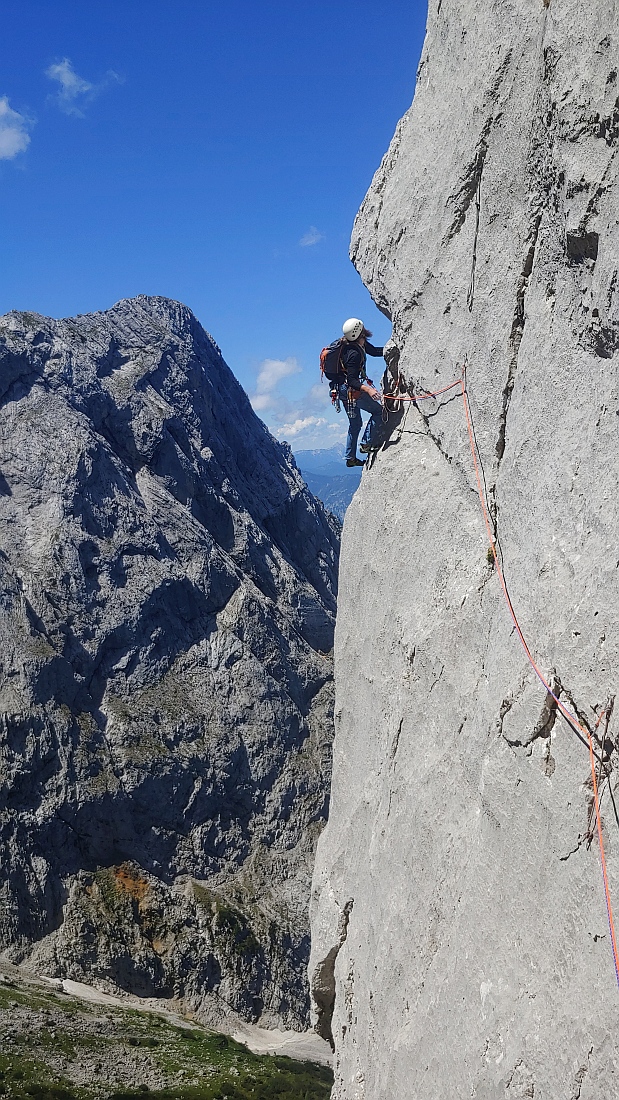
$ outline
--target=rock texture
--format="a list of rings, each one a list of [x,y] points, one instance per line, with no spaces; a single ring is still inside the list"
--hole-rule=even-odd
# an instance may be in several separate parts
[[[504,1100],[600,1100],[619,1089],[619,994],[609,942],[597,840],[593,834],[588,752],[556,712],[518,644],[488,552],[460,398],[450,394],[409,410],[398,442],[378,455],[346,515],[336,640],[336,732],[331,815],[317,853],[311,970],[319,1028],[336,1042],[336,1100]],[[511,597],[530,646],[561,697],[590,726],[619,687],[619,384],[618,58],[619,12],[613,0],[502,0],[479,7],[470,0],[432,0],[414,104],[401,122],[356,221],[352,257],[379,306],[391,316],[408,383],[433,391],[456,378],[464,361],[486,488]],[[610,887],[619,917],[619,822],[616,813],[619,718],[596,733]]]
[[[332,718],[331,656],[338,544],[338,527],[307,491],[288,450],[269,435],[210,339],[187,308],[165,299],[140,297],[101,313],[60,321],[15,311],[0,320],[0,846],[0,946],[11,959],[53,975],[175,1000],[206,1020],[231,1015],[301,1028],[308,1008],[304,970],[309,949],[307,907],[314,846],[326,813]]]

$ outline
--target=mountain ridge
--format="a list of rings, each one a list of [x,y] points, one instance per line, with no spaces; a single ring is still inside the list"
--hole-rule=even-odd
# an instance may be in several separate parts
[[[338,527],[308,492],[286,449],[270,436],[212,340],[186,307],[163,298],[140,296],[101,312],[58,321],[15,311],[0,319],[0,568],[3,604],[0,679],[0,740],[5,807],[0,816],[2,851],[0,946],[9,959],[50,974],[149,996],[173,996],[204,1021],[240,1018],[299,1028],[306,1024],[307,903],[314,845],[325,818],[329,781],[332,702],[331,666],[338,546]]]

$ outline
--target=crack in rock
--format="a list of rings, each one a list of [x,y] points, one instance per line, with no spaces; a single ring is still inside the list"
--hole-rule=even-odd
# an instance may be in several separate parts
[[[526,298],[529,282],[533,269],[536,249],[542,217],[541,211],[537,211],[531,224],[527,249],[521,273],[517,283],[515,309],[509,341],[511,353],[507,378],[503,391],[502,407],[499,419],[499,429],[495,451],[499,465],[504,455],[507,418],[517,371],[520,347],[524,333],[526,321]]]
[[[398,751],[399,741],[403,725],[404,719],[405,718],[401,717],[399,723],[391,750],[391,761],[394,762]]]
[[[437,686],[441,679],[443,675],[445,666],[443,665],[438,675],[431,685],[428,691],[428,696],[431,692]]]
[[[579,834],[578,840],[574,848],[573,848],[563,856],[559,857],[559,861],[563,862],[567,862],[571,856],[577,853],[581,849],[582,845],[587,838],[586,834]]]
[[[469,209],[479,191],[488,149],[488,138],[496,119],[495,113],[491,111],[484,125],[476,145],[473,157],[463,172],[459,190],[446,201],[455,208],[455,214],[452,223],[443,240],[443,245],[448,244],[462,229]],[[509,48],[495,73],[487,96],[488,105],[493,105],[496,101],[501,86],[512,58],[513,50]]]
[[[556,681],[557,687],[555,694],[559,695],[564,695],[572,710],[579,724],[594,736],[596,736],[592,730],[588,718],[579,707],[572,692],[564,686],[557,675]]]
[[[474,157],[465,170],[461,186],[458,192],[450,200],[456,211],[455,216],[450,227],[445,236],[443,243],[447,244],[459,233],[463,226],[469,209],[479,191],[488,147],[486,139],[495,117],[490,116],[485,125],[476,147]]]
[[[445,460],[450,464],[452,464],[452,458],[444,448],[440,439],[440,438],[433,433],[430,427],[428,417],[419,408],[419,413],[423,421],[426,428],[427,435],[437,448]]]
[[[507,1096],[514,1097],[514,1100],[533,1100],[535,1093],[535,1083],[531,1072],[522,1058],[515,1066],[507,1083],[505,1091]]]
[[[503,732],[503,723],[506,716],[521,696],[525,687],[525,681],[521,682],[517,692],[506,697],[502,702],[496,724],[497,733],[504,739],[511,748],[527,748],[536,740],[542,739],[549,742],[546,760],[547,774],[551,774],[554,770],[554,761],[550,755],[550,739],[558,711],[557,699],[553,696],[559,696],[562,689],[556,671],[551,669],[548,678],[551,690],[547,694],[538,719],[532,732],[523,739],[515,738],[511,739]]]
[[[580,1100],[583,1084],[590,1068],[590,1060],[594,1050],[594,1046],[591,1046],[587,1054],[586,1063],[583,1063],[576,1073],[575,1078],[574,1087],[571,1096],[571,1100]]]
[[[335,1046],[332,1031],[332,1022],[336,996],[335,977],[335,966],[338,955],[347,937],[349,920],[354,904],[354,899],[349,899],[341,912],[338,930],[338,942],[329,951],[327,955],[316,967],[312,976],[312,994],[316,1008],[317,1018],[314,1030],[329,1043],[334,1052]]]

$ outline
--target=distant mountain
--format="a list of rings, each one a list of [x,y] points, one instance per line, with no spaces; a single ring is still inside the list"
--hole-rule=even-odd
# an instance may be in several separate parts
[[[329,448],[310,450],[301,450],[295,453],[295,459],[299,468],[311,473],[332,476],[342,475],[346,469],[344,462],[345,447],[343,443],[339,443]]]
[[[308,907],[315,844],[327,813],[333,721],[332,651],[340,527],[307,489],[287,447],[272,438],[211,339],[186,307],[164,298],[140,296],[103,312],[57,321],[24,311],[0,317],[0,955],[50,976],[148,997],[175,998],[204,1022],[239,1018],[277,1027],[304,1027],[307,1015]]]
[[[361,480],[361,468],[346,468],[344,461],[344,444],[337,444],[330,448],[298,451],[294,456],[300,471],[310,491],[342,522],[347,508]]]

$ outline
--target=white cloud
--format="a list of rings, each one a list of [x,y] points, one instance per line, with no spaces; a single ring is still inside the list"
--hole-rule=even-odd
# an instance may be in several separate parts
[[[293,423],[285,424],[274,433],[281,439],[288,439],[298,435],[309,428],[316,428],[325,425],[327,422],[325,418],[309,417],[297,418]]]
[[[314,407],[331,406],[330,388],[328,384],[321,382],[311,387],[306,398]]]
[[[314,246],[324,239],[325,239],[324,234],[319,231],[316,226],[310,226],[309,230],[303,235],[299,242],[300,247],[309,247]]]
[[[290,376],[299,374],[302,370],[295,357],[290,357],[284,360],[267,359],[261,363],[256,385],[256,391],[250,398],[253,408],[263,419],[276,438],[293,443],[295,449],[330,447],[335,443],[343,441],[347,434],[348,420],[344,415],[337,416],[331,406],[329,386],[318,382],[313,385],[300,396],[291,398],[277,391],[278,384]]]
[[[300,373],[302,369],[294,357],[289,357],[284,360],[266,359],[262,362],[256,384],[256,393],[249,398],[255,411],[270,409],[275,402],[276,398],[273,392],[281,380],[289,376]]]
[[[26,149],[30,141],[30,137],[28,131],[33,122],[26,116],[10,108],[8,97],[4,96],[0,98],[0,159],[10,160]]]
[[[116,73],[110,70],[99,84],[94,84],[77,75],[69,58],[65,58],[60,61],[49,66],[45,72],[46,76],[59,84],[59,89],[55,96],[50,97],[64,113],[77,117],[84,117],[85,109],[94,98],[112,82],[120,83],[121,79]]]
[[[254,410],[257,411],[265,410],[271,407],[274,397],[272,394],[267,393],[265,394],[255,394],[250,397],[251,404]]]
[[[339,417],[336,422],[331,422],[325,417],[308,416],[298,418],[292,422],[271,429],[276,438],[290,442],[294,450],[328,448],[339,442],[344,442],[347,434],[348,421]]]

